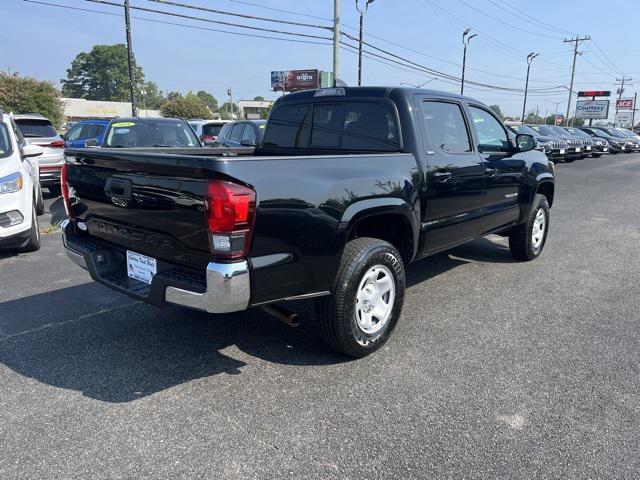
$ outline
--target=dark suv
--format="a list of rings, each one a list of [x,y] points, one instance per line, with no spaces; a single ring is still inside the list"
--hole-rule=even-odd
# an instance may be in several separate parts
[[[266,124],[266,120],[247,120],[245,121],[239,121],[225,124],[220,131],[214,146],[231,148],[248,147],[257,147],[261,142]]]

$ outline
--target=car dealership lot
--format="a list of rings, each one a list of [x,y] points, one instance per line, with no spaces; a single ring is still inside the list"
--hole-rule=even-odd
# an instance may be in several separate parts
[[[399,328],[383,350],[357,362],[334,354],[319,341],[306,306],[303,326],[294,330],[260,311],[214,316],[173,308],[158,310],[100,286],[65,257],[58,234],[43,235],[41,251],[29,254],[0,254],[0,283],[0,478],[224,478],[481,478],[508,477],[633,478],[640,471],[638,430],[640,426],[639,364],[640,272],[640,155],[625,154],[556,165],[557,186],[548,241],[542,256],[532,263],[513,263],[504,238],[490,237],[408,266],[409,287]]]

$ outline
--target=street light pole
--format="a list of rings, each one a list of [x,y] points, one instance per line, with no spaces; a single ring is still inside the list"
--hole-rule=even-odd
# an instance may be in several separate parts
[[[467,37],[471,30],[469,27],[463,33],[462,41],[464,46],[463,59],[462,71],[461,82],[461,95],[465,94],[464,93],[464,87],[465,73],[466,65],[467,47],[470,41],[474,37],[478,34],[474,34]]]
[[[369,4],[375,0],[367,0],[363,9],[362,10],[359,6],[358,0],[355,0],[356,8],[360,15],[359,20],[359,39],[358,62],[358,86],[361,86],[362,74],[362,56],[363,34],[363,24],[364,16],[368,9]]]
[[[525,118],[527,97],[528,91],[528,87],[530,71],[531,64],[534,58],[535,58],[540,54],[532,52],[527,56],[527,71],[525,87],[523,107],[522,115],[521,120],[522,124],[524,124]]]

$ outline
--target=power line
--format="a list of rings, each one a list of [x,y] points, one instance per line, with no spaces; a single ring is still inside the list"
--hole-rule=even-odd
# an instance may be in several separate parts
[[[523,11],[518,10],[518,9],[507,2],[503,0],[497,0],[508,9],[503,11],[516,17],[524,20],[535,26],[541,26],[544,28],[555,31],[559,33],[572,35],[575,33],[561,29],[537,19]],[[495,5],[499,8],[503,8],[494,1],[492,0],[486,0]],[[512,13],[513,10],[516,13]]]
[[[489,14],[484,11],[473,6],[464,0],[458,0],[458,2],[479,13],[503,25],[516,30],[540,37],[553,39],[557,40],[560,37],[546,35],[519,27],[513,25]]]
[[[167,5],[185,8],[223,15],[231,16],[255,20],[271,22],[298,26],[315,28],[327,30],[331,30],[331,27],[314,24],[311,24],[271,18],[257,16],[226,11],[204,7],[197,6],[168,0],[148,0],[148,1]]]
[[[310,38],[326,40],[326,37],[308,34],[297,33],[260,27],[240,24],[235,23],[209,19],[205,18],[153,9],[139,6],[132,6],[129,8],[136,10],[160,14],[163,15],[183,18],[193,20],[247,29],[287,35],[291,35]],[[87,2],[122,7],[121,4],[105,0],[84,0]]]
[[[236,32],[225,30],[174,22],[165,21],[136,16],[131,15],[131,18],[142,21],[181,27],[204,31],[208,31],[228,34],[245,37],[267,39],[296,43],[320,45],[330,45],[326,42],[320,42],[277,37],[265,35],[245,33],[246,32]],[[81,11],[100,14],[122,18],[121,14],[85,8],[59,4],[37,0],[22,0],[28,3],[38,4],[48,6],[77,11]],[[331,40],[329,37],[325,40]]]

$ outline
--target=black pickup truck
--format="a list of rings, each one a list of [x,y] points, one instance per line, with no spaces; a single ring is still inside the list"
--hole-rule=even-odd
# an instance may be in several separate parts
[[[191,149],[136,152],[129,149],[68,149],[63,175],[63,196],[69,218],[63,225],[63,243],[70,258],[88,270],[93,279],[118,291],[160,307],[168,303],[214,313],[233,312],[260,305],[273,314],[292,319],[281,305],[283,301],[316,298],[315,312],[321,338],[335,349],[357,358],[375,351],[387,340],[400,317],[405,289],[404,264],[491,233],[508,236],[511,252],[517,260],[531,260],[539,256],[545,243],[554,196],[554,168],[529,135],[512,135],[488,107],[470,98],[429,90],[382,87],[340,87],[295,93],[280,98],[273,107],[260,148],[223,157],[219,150]]]

